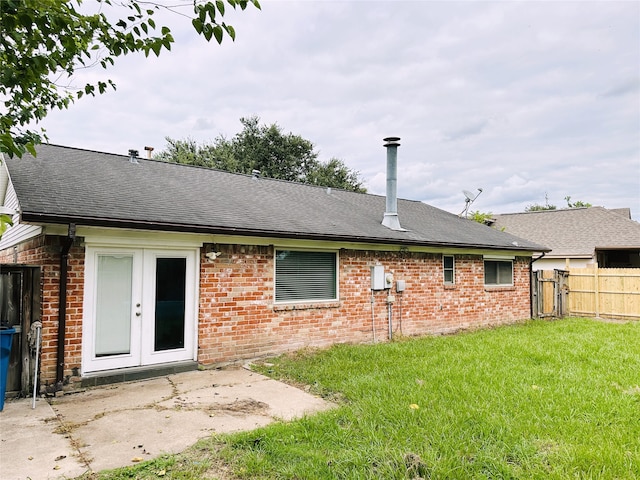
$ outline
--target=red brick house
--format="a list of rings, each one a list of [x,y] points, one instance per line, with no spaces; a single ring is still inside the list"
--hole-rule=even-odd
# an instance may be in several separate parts
[[[32,321],[42,320],[41,385],[95,384],[276,354],[307,346],[327,346],[335,343],[385,341],[392,335],[420,335],[512,322],[530,317],[530,263],[533,252],[546,251],[543,247],[419,202],[395,199],[395,174],[388,180],[388,196],[383,197],[112,154],[41,144],[36,158],[4,159],[0,168],[0,197],[15,214],[14,223],[0,240],[0,274],[31,267],[40,288],[29,319],[6,313],[1,322],[22,326],[21,346]],[[395,152],[398,143],[391,141],[387,152]]]

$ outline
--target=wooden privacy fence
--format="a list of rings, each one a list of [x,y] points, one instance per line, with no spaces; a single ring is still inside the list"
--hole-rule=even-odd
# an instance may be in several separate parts
[[[570,268],[568,276],[568,302],[566,314],[571,315],[640,320],[640,268]]]
[[[568,291],[567,284],[567,276],[568,272],[560,270],[539,270],[532,272],[532,307],[533,317],[537,318],[550,317],[564,317],[567,313],[567,295]]]

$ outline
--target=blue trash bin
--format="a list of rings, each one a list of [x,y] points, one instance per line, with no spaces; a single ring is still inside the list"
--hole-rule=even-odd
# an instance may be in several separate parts
[[[3,326],[0,329],[0,411],[2,411],[4,407],[6,389],[9,363],[10,359],[13,335],[16,329]]]

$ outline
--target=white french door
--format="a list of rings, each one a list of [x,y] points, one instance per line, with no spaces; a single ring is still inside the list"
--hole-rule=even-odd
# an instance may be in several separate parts
[[[83,335],[83,373],[195,359],[195,335],[197,316],[196,272],[197,250],[171,250],[136,248],[103,248],[87,246],[85,270],[85,289]]]

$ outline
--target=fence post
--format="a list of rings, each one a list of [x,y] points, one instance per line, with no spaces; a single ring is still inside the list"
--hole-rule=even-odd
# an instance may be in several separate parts
[[[594,267],[594,280],[595,302],[595,314],[596,318],[600,318],[599,309],[599,279],[598,275],[599,271],[599,267],[597,262],[595,262]]]

